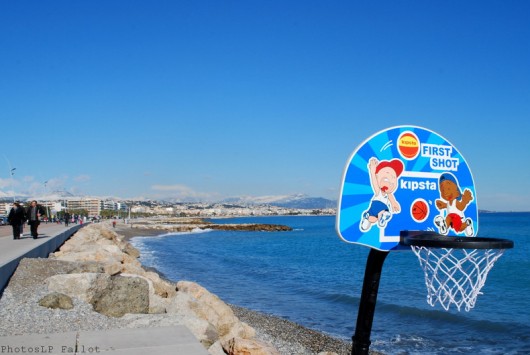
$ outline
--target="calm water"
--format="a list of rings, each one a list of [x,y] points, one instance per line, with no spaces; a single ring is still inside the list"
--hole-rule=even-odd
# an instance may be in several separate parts
[[[272,223],[285,224],[294,228],[293,232],[234,232],[212,231],[133,239],[133,244],[142,251],[141,261],[144,265],[154,267],[174,281],[187,280],[198,282],[226,302],[285,318],[303,325],[350,341],[355,325],[368,249],[362,246],[341,242],[334,230],[335,217],[260,217],[217,220],[218,223]],[[493,213],[480,215],[479,236],[513,239],[516,247],[505,252],[490,273],[475,307],[470,312],[451,310],[447,312],[439,306],[431,307],[426,302],[426,292],[423,273],[414,254],[407,251],[393,252],[385,259],[371,337],[371,350],[378,350],[390,354],[517,354],[530,353],[530,244],[530,213]]]

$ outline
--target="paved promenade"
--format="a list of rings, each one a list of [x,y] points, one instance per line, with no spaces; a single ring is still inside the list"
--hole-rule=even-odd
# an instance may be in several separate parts
[[[0,354],[33,354],[37,353],[56,354],[89,354],[144,355],[208,355],[207,350],[202,346],[189,329],[184,326],[172,326],[168,327],[123,329],[117,329],[101,331],[84,331],[53,334],[40,334],[4,337],[0,337]]]
[[[36,353],[59,354],[90,354],[165,355],[169,354],[184,355],[208,355],[207,351],[194,336],[189,329],[184,326],[172,326],[170,327],[123,329],[117,329],[101,331],[83,331],[53,334],[35,334],[0,337],[0,354],[32,354]],[[43,223],[39,227],[39,238],[35,240],[29,234],[29,226],[25,226],[23,236],[18,240],[13,239],[11,226],[0,226],[0,292],[3,291],[21,259],[26,257],[45,258],[51,253],[55,251],[82,226],[73,224],[66,228],[63,224]]]
[[[38,258],[47,258],[49,254],[54,252],[72,235],[83,225],[72,224],[67,227],[61,224],[51,223],[41,223],[38,229],[39,235],[38,239],[33,239],[30,235],[29,225],[25,225],[23,236],[18,240],[14,240],[12,234],[12,228],[10,225],[0,226],[0,293],[7,285],[9,279],[16,269],[20,260],[25,257]]]

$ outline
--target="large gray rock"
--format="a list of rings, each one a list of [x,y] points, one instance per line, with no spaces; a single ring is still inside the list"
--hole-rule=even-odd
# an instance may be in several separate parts
[[[255,335],[255,330],[251,327],[237,318],[230,307],[216,296],[203,287],[193,282],[185,281],[181,281],[177,283],[178,294],[183,293],[189,295],[190,298],[187,304],[181,301],[179,297],[173,298],[172,304],[168,306],[167,313],[182,311],[183,308],[187,308],[198,318],[204,319],[213,325],[216,329],[223,344],[227,341],[235,337],[247,339],[252,339]]]
[[[175,316],[179,317],[184,325],[186,325],[202,344],[207,348],[219,340],[219,334],[216,326],[203,317],[198,317],[191,307],[198,302],[193,296],[183,292],[178,292],[175,296],[171,298],[171,303],[165,308],[170,317]]]
[[[101,294],[109,285],[111,278],[108,274],[100,273],[76,273],[74,274],[62,274],[51,276],[46,279],[46,283],[49,291],[52,291],[65,294],[71,297],[75,297],[87,303],[92,303],[93,300],[96,294]]]
[[[149,278],[145,276],[132,274],[123,274],[122,272],[121,276],[126,277],[138,277],[144,280],[148,283],[149,291],[149,313],[166,313],[166,307],[169,305],[170,301],[168,298],[163,298],[159,296],[155,293],[155,289],[154,282]]]
[[[71,298],[67,295],[60,293],[54,292],[43,297],[39,302],[39,305],[49,308],[56,309],[64,309],[68,310],[73,308],[73,302]]]
[[[147,281],[139,277],[134,277],[112,276],[108,287],[95,294],[91,302],[95,310],[102,314],[113,317],[120,317],[128,313],[143,313],[145,314],[149,312],[149,286]]]
[[[150,271],[146,271],[143,275],[147,278],[152,281],[154,289],[156,294],[163,298],[170,298],[175,296],[177,292],[176,289],[176,285],[168,281],[163,280],[157,273]]]
[[[129,243],[124,243],[123,248],[122,246],[122,251],[130,256],[134,258],[138,258],[140,257],[140,253],[138,249],[137,249]]]
[[[82,261],[89,262],[94,262],[101,263],[106,273],[112,275],[120,272],[124,254],[121,252],[120,248],[115,245],[106,245],[84,244],[82,249],[79,251],[66,251],[61,248],[61,251],[54,253],[54,259],[60,260],[78,262]]]
[[[119,317],[126,313],[147,313],[151,310],[154,313],[165,313],[165,304],[155,296],[151,280],[135,275],[111,276],[105,273],[78,273],[76,274],[62,274],[52,276],[46,279],[47,286],[49,291],[61,293],[77,298],[85,302],[93,305],[94,309],[98,312],[108,316]],[[147,303],[147,309],[144,308]]]
[[[270,345],[260,341],[253,339],[232,338],[222,347],[228,355],[239,355],[243,354],[254,355],[280,355],[278,351]]]
[[[93,262],[89,261],[90,262],[76,262],[76,266],[69,272],[67,272],[73,274],[78,273],[103,273],[104,269],[103,264],[97,262]]]
[[[125,255],[130,258],[136,260],[139,255],[138,251],[127,243],[120,241],[115,233],[100,226],[93,225],[82,229],[71,238],[56,252],[52,254],[52,257],[59,260],[72,261],[83,261],[96,262],[101,264],[105,273],[112,275],[122,272],[122,265]],[[125,250],[134,256],[127,254]]]

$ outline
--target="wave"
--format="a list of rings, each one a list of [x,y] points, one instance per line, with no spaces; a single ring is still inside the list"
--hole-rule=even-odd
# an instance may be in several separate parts
[[[419,321],[423,322],[427,321],[434,324],[441,323],[455,327],[475,331],[479,333],[489,332],[513,334],[530,334],[530,327],[526,324],[518,322],[510,322],[494,321],[486,319],[474,319],[471,314],[464,312],[455,313],[443,310],[429,309],[418,307],[400,305],[383,302],[378,301],[377,310],[384,314],[396,315],[400,317],[418,318]]]
[[[332,293],[330,294],[321,294],[317,295],[317,297],[323,300],[324,300],[335,303],[339,303],[349,305],[358,305],[360,302],[360,297],[358,297],[346,294],[340,293]]]
[[[467,312],[457,313],[404,305],[400,305],[378,300],[374,317],[374,329],[372,333],[372,349],[386,353],[395,353],[395,349],[401,349],[408,354],[432,354],[463,353],[514,354],[523,349],[527,349],[530,341],[530,326],[521,322],[505,322],[471,318],[472,314]],[[353,316],[355,320],[360,301],[360,297],[344,293],[322,293],[318,295],[315,291],[315,296],[324,301],[333,304],[328,308],[335,308],[344,310],[355,308]],[[340,332],[342,336],[347,333],[344,327],[345,320],[338,321],[342,328]],[[322,330],[324,319],[315,329]],[[512,339],[508,343],[503,339]]]
[[[182,232],[168,232],[161,234],[160,234],[153,236],[135,236],[130,239],[132,241],[137,241],[143,239],[156,239],[174,236],[182,236],[180,235],[198,234],[207,233],[215,230],[209,228],[203,229],[199,228],[195,228],[190,231]]]
[[[468,313],[454,313],[443,310],[429,309],[419,307],[400,305],[379,300],[378,299],[376,312],[376,316],[384,318],[386,317],[401,318],[417,318],[419,323],[427,321],[433,323],[453,324],[460,328],[471,329],[480,333],[489,332],[512,334],[518,334],[518,336],[525,338],[530,338],[530,327],[526,324],[518,322],[504,322],[479,319],[472,319]],[[314,292],[314,296],[322,300],[329,302],[358,307],[360,303],[360,297],[355,296],[343,293],[320,293]]]

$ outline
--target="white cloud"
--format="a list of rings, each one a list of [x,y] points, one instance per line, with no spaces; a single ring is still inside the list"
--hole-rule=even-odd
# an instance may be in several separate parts
[[[89,175],[80,175],[73,178],[73,180],[77,182],[86,182],[92,179],[91,178]]]
[[[0,178],[0,189],[3,189],[12,185],[13,180],[11,179],[4,179]]]
[[[28,191],[30,195],[42,194],[44,191],[44,184],[41,182],[34,181],[27,183],[25,187],[25,191]]]
[[[60,177],[56,178],[52,178],[48,180],[47,179],[46,187],[47,191],[51,191],[62,190],[65,185],[66,181],[67,181],[67,177]]]

